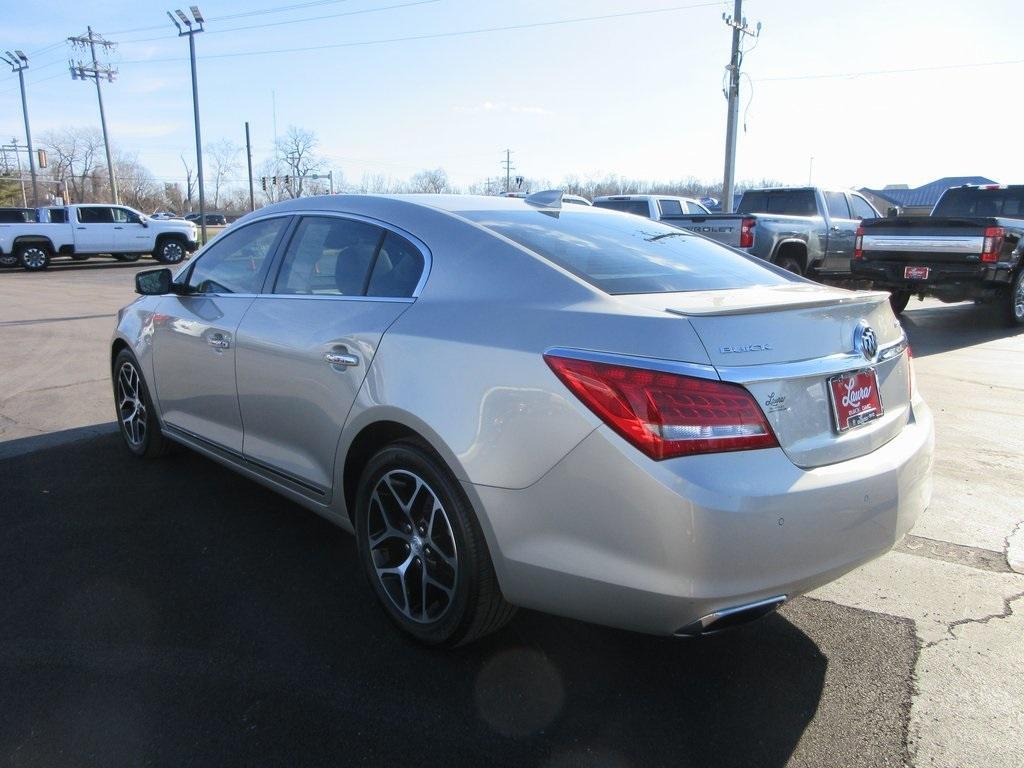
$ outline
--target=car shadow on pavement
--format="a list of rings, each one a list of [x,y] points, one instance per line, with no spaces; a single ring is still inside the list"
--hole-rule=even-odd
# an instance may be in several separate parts
[[[1009,327],[1003,319],[1001,306],[966,303],[915,308],[913,302],[899,318],[908,335],[915,357],[922,357],[980,344],[1003,338],[1008,338],[1024,332],[1024,327]]]
[[[914,634],[873,615],[800,599],[780,614],[718,637],[687,641],[647,637],[522,611],[506,629],[467,648],[431,651],[399,635],[376,604],[358,569],[353,539],[333,525],[195,454],[181,450],[159,462],[138,461],[123,451],[117,434],[107,434],[0,460],[0,584],[4,584],[0,609],[0,757],[14,765],[330,765],[689,766],[902,763]]]

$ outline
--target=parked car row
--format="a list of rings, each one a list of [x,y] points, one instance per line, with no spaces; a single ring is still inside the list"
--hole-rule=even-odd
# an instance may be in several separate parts
[[[197,229],[193,223],[182,220],[154,220],[133,209],[123,206],[89,204],[46,207],[35,210],[34,220],[20,223],[0,223],[0,267],[20,266],[29,271],[45,270],[56,256],[67,256],[76,260],[84,260],[96,255],[106,254],[123,261],[134,261],[148,253],[164,264],[177,264],[198,248]]]

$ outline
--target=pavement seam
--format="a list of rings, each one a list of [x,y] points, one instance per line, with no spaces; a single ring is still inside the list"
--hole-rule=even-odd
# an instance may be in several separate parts
[[[1003,609],[1000,613],[990,614],[977,618],[965,618],[956,620],[947,624],[946,629],[949,637],[944,638],[926,643],[923,647],[927,649],[931,648],[948,641],[958,639],[954,631],[955,628],[970,624],[986,624],[993,620],[1009,618],[1014,612],[1011,604],[1016,601],[1024,598],[1024,591],[1023,591],[1003,599]]]
[[[1016,548],[1015,542],[1013,541],[1024,525],[1024,520],[1020,520],[1004,540],[1004,556],[1011,571],[1017,573],[1021,573],[1018,565],[1015,561],[1019,558],[1011,556],[1011,549]]]

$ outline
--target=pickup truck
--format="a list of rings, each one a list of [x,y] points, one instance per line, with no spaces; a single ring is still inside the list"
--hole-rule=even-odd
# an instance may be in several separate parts
[[[633,194],[629,195],[600,196],[594,198],[592,203],[593,207],[609,209],[639,215],[657,221],[662,220],[667,217],[687,214],[710,215],[710,211],[696,199],[665,195]]]
[[[30,271],[44,270],[55,256],[68,256],[80,260],[99,254],[109,254],[120,260],[133,261],[148,253],[162,263],[175,264],[184,260],[188,254],[199,247],[195,224],[181,220],[156,221],[133,209],[123,206],[87,204],[39,208],[38,223],[0,223],[0,266],[21,266]]]
[[[661,216],[663,223],[692,231],[732,247],[740,249],[795,273],[816,278],[849,278],[856,230],[862,221],[879,218],[879,212],[859,193],[843,190],[825,190],[814,187],[748,189],[742,196],[737,212],[732,214],[680,215]]]
[[[997,302],[1002,306],[1006,320],[1012,325],[1024,325],[1024,256],[1024,186],[966,185],[945,190],[928,217],[892,217],[863,223],[857,231],[852,271],[855,277],[873,281],[874,287],[891,291],[893,308],[897,313],[903,310],[912,296],[932,296],[944,302],[972,300],[983,303]]]

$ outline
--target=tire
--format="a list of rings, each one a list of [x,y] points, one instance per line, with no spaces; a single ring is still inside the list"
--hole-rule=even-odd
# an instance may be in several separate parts
[[[799,260],[792,256],[786,255],[780,255],[774,263],[778,266],[788,271],[798,275],[803,276],[803,271]]]
[[[155,259],[164,264],[177,264],[185,260],[187,256],[187,252],[184,241],[178,238],[171,237],[160,240],[153,253]]]
[[[138,261],[142,255],[138,253],[119,253],[117,254],[112,254],[117,261],[129,263]]]
[[[13,253],[0,253],[0,268],[11,268],[19,265],[19,260],[17,254]]]
[[[470,505],[457,481],[434,453],[418,440],[401,440],[382,449],[367,463],[359,482],[355,514],[357,546],[363,570],[382,608],[399,628],[426,645],[448,647],[466,644],[500,628],[511,619],[516,610],[502,598],[484,537]]]
[[[1004,303],[1005,311],[1005,317],[1007,324],[1012,327],[1016,327],[1024,325],[1024,267],[1018,270],[1018,271],[1007,293],[1007,297]]]
[[[890,298],[889,300],[891,308],[894,314],[899,315],[905,310],[912,296],[911,292],[907,291],[894,291],[890,293]]]
[[[131,453],[140,458],[158,458],[168,451],[169,443],[162,433],[150,395],[137,360],[129,350],[123,349],[115,359],[112,371],[114,400],[120,432],[126,446]]]
[[[51,259],[51,253],[49,247],[45,245],[36,243],[24,244],[18,247],[16,253],[19,262],[23,268],[29,271],[40,271],[45,269],[49,266]]]

